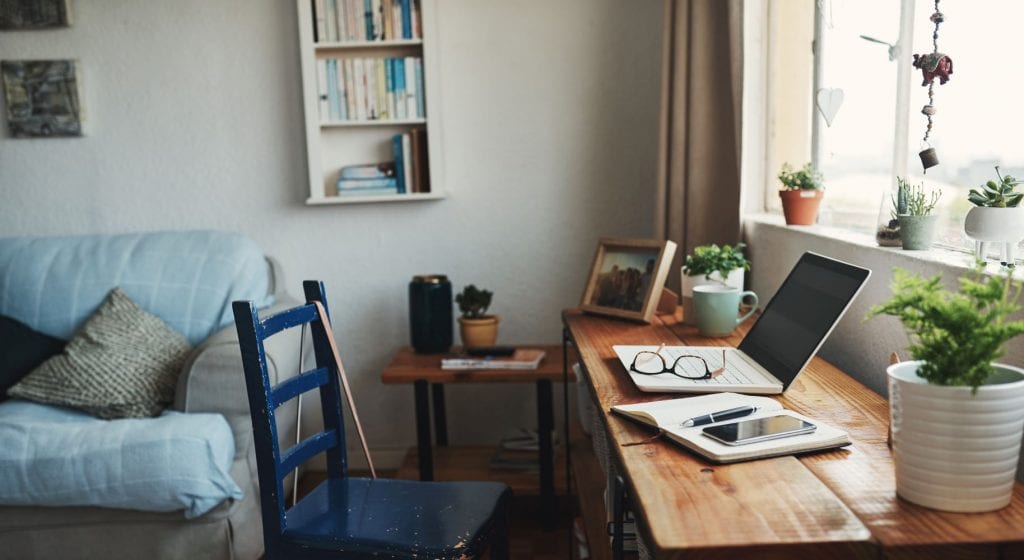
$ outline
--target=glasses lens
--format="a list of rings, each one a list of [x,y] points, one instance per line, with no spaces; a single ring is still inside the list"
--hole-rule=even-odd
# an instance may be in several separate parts
[[[701,357],[695,356],[681,356],[674,362],[673,369],[673,373],[679,376],[688,378],[697,379],[704,378],[707,373],[707,369],[706,362]]]
[[[661,356],[655,352],[643,351],[637,354],[634,361],[634,370],[640,373],[649,374],[656,374],[664,372],[665,366],[664,362]]]

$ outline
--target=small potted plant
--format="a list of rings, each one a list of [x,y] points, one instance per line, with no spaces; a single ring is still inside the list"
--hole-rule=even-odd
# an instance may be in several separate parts
[[[743,254],[744,244],[739,243],[734,246],[724,245],[720,247],[715,244],[696,247],[691,255],[685,257],[682,273],[681,289],[684,321],[691,324],[694,316],[693,301],[693,287],[709,284],[721,284],[743,290],[746,270],[750,270],[750,263]]]
[[[1009,316],[1020,310],[1021,284],[1010,277],[985,277],[981,263],[974,274],[960,279],[958,292],[944,289],[940,276],[925,279],[897,268],[894,274],[893,297],[887,302],[871,309],[868,318],[882,314],[898,317],[911,338],[910,353],[914,361],[898,363],[888,368],[891,422],[897,494],[904,499],[929,508],[958,512],[994,511],[1008,504],[1012,496],[1024,422],[1024,369],[996,362],[1003,354],[1004,343],[1024,332],[1024,321],[1009,321]]]
[[[786,162],[779,173],[778,178],[783,187],[779,194],[782,200],[783,210],[787,225],[813,225],[817,219],[818,209],[824,195],[823,176],[808,163],[801,169],[795,170]]]
[[[941,190],[926,191],[923,183],[915,185],[902,178],[898,178],[898,191],[893,202],[896,209],[900,239],[904,250],[926,250],[930,248],[935,235],[937,216],[932,213],[941,196]]]
[[[474,284],[466,285],[462,292],[456,295],[455,300],[458,305],[462,315],[458,320],[460,327],[460,334],[464,347],[493,346],[497,339],[499,317],[495,315],[487,315],[486,312],[491,304],[493,293],[487,290],[478,289]]]
[[[965,231],[968,237],[976,241],[975,252],[978,259],[985,259],[989,243],[994,242],[1000,244],[1001,254],[1001,263],[1006,266],[1014,266],[1015,246],[1024,236],[1024,211],[1020,205],[1024,193],[1013,192],[1020,182],[1010,175],[1002,175],[997,165],[995,168],[998,181],[990,180],[977,189],[971,189],[967,199],[976,206],[970,209],[965,219]]]

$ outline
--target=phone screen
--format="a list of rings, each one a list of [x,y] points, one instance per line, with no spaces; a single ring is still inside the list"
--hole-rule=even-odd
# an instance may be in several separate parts
[[[741,445],[813,432],[817,426],[808,422],[786,415],[776,416],[736,422],[707,427],[702,430],[704,434],[729,445]]]

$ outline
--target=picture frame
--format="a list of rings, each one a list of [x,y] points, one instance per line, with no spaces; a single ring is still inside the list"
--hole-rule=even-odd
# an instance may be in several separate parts
[[[677,245],[669,240],[641,239],[600,238],[579,308],[585,312],[647,323],[651,322],[659,302]]]
[[[71,12],[68,0],[0,0],[0,31],[41,30],[67,27],[71,26]]]
[[[5,110],[9,135],[14,138],[71,137],[82,136],[82,113],[78,85],[77,61],[65,60],[0,60],[0,85],[3,89],[6,106]]]

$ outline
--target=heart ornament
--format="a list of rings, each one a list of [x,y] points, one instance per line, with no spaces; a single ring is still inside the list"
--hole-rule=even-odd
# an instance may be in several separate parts
[[[842,89],[838,88],[822,88],[817,91],[815,100],[817,109],[821,114],[827,125],[830,127],[844,100],[844,93]]]

